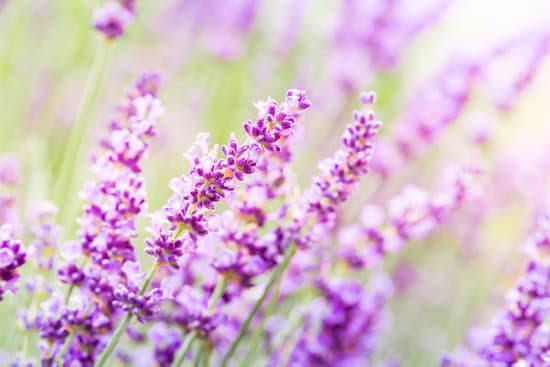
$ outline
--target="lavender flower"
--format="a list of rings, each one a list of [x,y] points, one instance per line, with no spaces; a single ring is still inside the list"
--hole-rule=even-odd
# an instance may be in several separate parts
[[[93,16],[93,26],[99,31],[108,39],[112,40],[118,38],[123,35],[128,24],[134,20],[135,14],[135,6],[133,0],[111,0],[95,10]]]
[[[299,114],[311,105],[302,91],[291,90],[287,92],[285,101],[280,105],[272,100],[257,103],[258,117],[255,123],[248,121],[245,125],[245,129],[249,135],[258,139],[267,151],[258,160],[255,173],[246,177],[244,186],[230,202],[230,210],[226,211],[222,217],[224,224],[221,235],[223,245],[213,263],[215,269],[237,281],[244,287],[250,286],[252,279],[275,265],[273,254],[266,254],[259,240],[261,228],[270,220],[282,219],[286,213],[286,200],[294,186],[289,167],[292,156],[290,147],[292,134]],[[267,210],[269,203],[283,200],[283,206],[271,213]],[[270,128],[274,124],[279,124],[280,128]]]
[[[373,163],[374,170],[384,178],[399,170],[408,162],[423,152],[453,123],[461,116],[465,109],[476,85],[482,82],[494,90],[505,91],[504,95],[495,97],[498,108],[509,109],[520,93],[526,89],[540,65],[550,51],[548,34],[544,32],[529,35],[510,42],[505,42],[496,46],[483,57],[455,57],[439,72],[429,80],[425,82],[414,92],[405,109],[393,124],[394,131],[390,140],[380,144],[377,156]],[[509,55],[520,57],[520,63],[509,73],[511,78],[492,80],[493,69],[498,69],[499,63],[506,63]]]
[[[180,333],[177,329],[169,328],[164,324],[159,323],[154,325],[149,332],[149,338],[152,342],[154,347],[154,359],[159,366],[170,366],[174,362],[175,354],[182,342]]]
[[[101,142],[101,148],[93,159],[92,170],[97,177],[96,181],[87,183],[81,195],[86,202],[84,214],[79,220],[81,226],[80,245],[85,256],[89,256],[95,264],[104,266],[114,261],[121,264],[128,260],[132,261],[136,258],[131,241],[136,235],[135,219],[146,209],[144,184],[140,166],[142,160],[146,155],[150,140],[155,134],[155,122],[164,112],[160,102],[155,96],[158,78],[150,74],[146,74],[137,81],[135,87],[128,96],[127,103],[119,108],[120,114],[110,122],[110,135]]]
[[[318,287],[323,297],[312,305],[311,313],[307,315],[304,327],[292,352],[288,366],[365,366],[375,350],[379,332],[384,320],[384,305],[392,290],[392,286],[386,278],[375,278],[370,289],[366,289],[360,283],[341,279],[324,279],[318,282]]]
[[[267,152],[280,151],[279,141],[290,134],[294,128],[300,112],[309,107],[310,103],[306,98],[304,92],[296,90],[288,90],[285,102],[280,107],[274,99],[256,103],[259,113],[255,122],[249,121],[245,123],[244,128],[250,140],[240,146],[235,137],[231,136],[228,144],[220,148],[224,158],[218,158],[218,146],[209,149],[209,134],[199,134],[193,146],[186,155],[191,164],[189,175],[172,180],[170,186],[174,193],[161,213],[154,215],[151,223],[150,230],[153,236],[147,240],[147,253],[156,257],[159,263],[176,266],[177,259],[185,252],[195,247],[197,239],[219,228],[219,217],[211,213],[216,204],[234,190],[235,181],[242,181],[244,177],[253,173],[261,156]],[[187,230],[183,236],[176,236],[180,230]],[[163,228],[169,223],[170,225],[168,232]]]
[[[299,233],[309,225],[308,232],[297,237],[296,240],[299,245],[307,245],[309,241],[321,236],[334,226],[337,213],[341,204],[347,200],[357,185],[359,181],[368,171],[373,152],[373,141],[382,123],[377,120],[373,111],[369,110],[358,110],[353,112],[353,122],[347,126],[342,138],[343,148],[337,151],[332,157],[319,163],[320,175],[314,178],[312,187],[305,192],[298,212],[296,216],[293,232]],[[375,101],[375,97],[372,93],[366,99],[363,93],[361,98],[363,104],[369,105]]]
[[[25,264],[27,255],[21,243],[15,239],[12,227],[9,225],[5,224],[0,227],[0,301],[3,300],[5,291],[8,290],[15,294],[17,290],[16,283],[20,276],[19,275],[18,271],[21,266]]]
[[[550,264],[548,255],[550,251],[550,216],[546,214],[538,218],[536,227],[527,240],[524,247],[529,259],[526,269],[514,288],[508,294],[505,307],[499,311],[493,320],[490,329],[476,332],[476,339],[472,338],[471,343],[467,348],[460,349],[454,354],[443,358],[440,365],[446,367],[455,366],[460,367],[477,366],[486,364],[497,366],[514,365],[537,366],[545,366],[550,360],[550,330],[545,322],[550,314]]]
[[[43,361],[61,358],[67,361],[79,361],[84,364],[92,364],[105,343],[104,335],[111,333],[113,323],[121,311],[131,310],[141,318],[149,315],[157,303],[154,299],[159,296],[157,292],[139,295],[140,270],[133,265],[136,256],[132,240],[137,236],[136,218],[146,210],[144,183],[141,174],[141,162],[146,155],[150,138],[155,135],[155,122],[163,113],[163,109],[156,95],[159,77],[147,72],[137,82],[128,95],[126,103],[119,108],[119,115],[109,123],[110,133],[101,143],[101,148],[93,158],[92,170],[97,180],[87,183],[81,195],[86,203],[83,214],[79,221],[81,227],[78,240],[65,245],[63,253],[69,261],[58,269],[59,279],[71,285],[79,287],[80,297],[89,297],[86,307],[80,307],[76,309],[66,308],[43,320],[39,326],[42,337],[48,340],[50,347],[43,350]],[[70,344],[66,354],[62,357],[58,355],[68,333],[75,334],[74,342]],[[83,256],[91,260],[89,266],[76,265],[76,260]],[[66,332],[52,337],[47,331],[53,327],[60,328]]]
[[[360,216],[360,224],[348,226],[340,230],[338,235],[339,247],[338,253],[349,265],[355,268],[372,267],[380,266],[387,252],[393,253],[401,251],[405,244],[412,240],[423,240],[467,202],[475,199],[479,194],[478,178],[480,170],[469,167],[465,167],[457,171],[451,172],[439,189],[431,194],[417,186],[407,185],[400,194],[389,200],[387,212],[387,220],[385,211],[378,206],[370,204],[364,207]]]
[[[42,272],[47,272],[53,270],[54,264],[55,252],[57,248],[61,230],[60,226],[56,224],[57,207],[51,203],[47,202],[43,202],[39,206],[36,213],[36,224],[32,231],[33,233],[34,239],[30,247],[29,252],[35,260],[38,270]]]
[[[367,2],[356,0],[342,0],[340,18],[334,33],[334,49],[331,56],[331,70],[341,88],[348,92],[357,90],[360,86],[365,84],[372,75],[372,69],[391,69],[396,66],[403,52],[415,37],[423,30],[434,23],[442,16],[450,1],[446,0],[436,0],[415,4],[415,10],[409,8],[410,4],[405,1],[397,0],[378,0]]]

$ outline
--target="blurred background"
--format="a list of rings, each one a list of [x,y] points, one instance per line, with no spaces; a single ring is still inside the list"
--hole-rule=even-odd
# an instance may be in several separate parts
[[[392,317],[377,359],[400,358],[405,366],[434,366],[441,355],[462,342],[471,324],[487,322],[524,265],[519,246],[545,200],[548,179],[550,136],[548,127],[550,72],[550,1],[402,0],[308,0],[174,0],[138,1],[139,14],[125,36],[103,49],[101,38],[91,25],[91,14],[100,1],[48,0],[0,0],[0,155],[9,154],[21,161],[23,183],[17,190],[18,210],[23,223],[34,204],[43,199],[54,200],[65,212],[60,214],[69,239],[75,236],[74,214],[79,208],[78,190],[88,176],[89,154],[106,129],[111,113],[135,78],[145,70],[159,71],[164,80],[160,95],[167,112],[160,125],[145,168],[150,210],[159,209],[169,196],[168,181],[186,170],[187,162],[181,157],[200,131],[210,131],[215,143],[223,143],[234,130],[242,138],[241,123],[256,116],[253,102],[270,96],[279,100],[288,88],[306,89],[314,106],[303,118],[304,128],[299,132],[295,166],[299,181],[307,186],[320,161],[338,147],[340,135],[358,101],[360,90],[374,90],[378,93],[377,114],[384,123],[375,160],[375,169],[347,209],[343,223],[353,222],[362,206],[368,203],[383,204],[410,183],[432,190],[448,165],[475,164],[483,169],[486,188],[481,204],[466,208],[440,232],[389,260],[388,269],[405,271],[407,281],[392,302]],[[66,191],[54,198],[54,187],[61,170],[66,144],[91,65],[98,52],[105,52],[104,74],[93,102],[75,166]],[[12,296],[0,305],[2,315],[20,306]],[[9,349],[14,342],[10,331],[0,335],[0,349]]]

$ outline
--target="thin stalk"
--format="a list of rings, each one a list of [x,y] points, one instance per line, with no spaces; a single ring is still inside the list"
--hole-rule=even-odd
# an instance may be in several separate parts
[[[205,354],[203,360],[203,367],[209,367],[210,365],[210,360],[212,349],[211,347],[206,345],[207,344],[203,344],[205,350]]]
[[[205,356],[205,352],[204,343],[199,346],[199,347],[196,358],[194,362],[194,367],[199,367],[201,366],[201,362],[204,360]]]
[[[222,360],[221,367],[226,367],[246,333],[254,317],[260,309],[265,299],[277,281],[287,269],[290,263],[290,261],[296,252],[297,249],[295,244],[291,244],[285,254],[282,262],[273,272],[262,294],[253,307],[247,318],[242,324],[237,337],[231,345],[229,350]]]
[[[280,293],[280,288],[282,280],[279,278],[276,283],[275,288],[268,304],[265,309],[260,321],[260,324],[256,330],[252,338],[251,345],[246,358],[242,364],[242,366],[249,366],[252,362],[255,356],[256,349],[258,348],[261,340],[262,332],[264,331],[265,323],[267,319],[274,311],[278,301]]]
[[[120,339],[130,323],[133,316],[133,314],[130,310],[125,316],[122,322],[118,326],[109,342],[101,354],[95,367],[100,367],[104,366],[120,340]],[[153,278],[160,266],[161,265],[157,262],[150,270],[142,287],[140,291],[140,295],[143,295],[148,288]]]
[[[128,311],[123,320],[119,325],[113,334],[113,336],[106,347],[101,354],[98,360],[96,367],[101,367],[106,363],[130,322],[133,315],[131,311]],[[162,264],[155,262],[154,266],[150,270],[147,275],[145,281],[140,290],[140,295],[142,295],[146,292],[156,273]],[[172,239],[178,238],[184,230],[184,226],[179,226],[174,234],[173,233]]]
[[[193,329],[187,336],[184,341],[182,348],[182,352],[179,359],[177,361],[174,365],[176,367],[182,366],[186,356],[188,353],[197,335],[197,331]]]
[[[84,87],[84,91],[78,106],[74,121],[70,128],[67,144],[62,155],[62,162],[54,189],[53,198],[58,205],[66,195],[71,192],[72,187],[74,183],[74,172],[82,152],[83,139],[86,134],[89,117],[92,108],[97,96],[102,80],[111,43],[106,41],[101,43],[96,53]],[[59,213],[65,216],[61,219],[66,219],[70,213]],[[60,207],[66,207],[66,205]]]
[[[76,336],[76,330],[72,330],[65,340],[63,347],[56,360],[57,364],[55,365],[62,366],[63,364],[63,358],[68,351],[73,341]],[[85,312],[85,316],[87,316],[90,311],[92,307],[91,303],[86,310]]]
[[[70,347],[76,336],[76,331],[71,331],[71,332],[67,338],[57,359],[57,365],[62,366],[63,364],[63,358],[64,356],[68,351]]]
[[[66,305],[67,304],[68,304],[73,291],[75,286],[76,285],[72,284],[70,285],[64,300]],[[83,269],[86,265],[88,260],[88,257],[85,257],[80,267]]]
[[[221,281],[217,283],[216,287],[211,297],[207,306],[207,312],[212,312],[214,309],[218,301],[222,296],[226,289],[228,284],[228,277],[224,276]],[[192,332],[188,334],[185,340],[182,348],[182,352],[174,365],[176,367],[182,366],[193,342],[197,335],[197,331],[193,330]]]

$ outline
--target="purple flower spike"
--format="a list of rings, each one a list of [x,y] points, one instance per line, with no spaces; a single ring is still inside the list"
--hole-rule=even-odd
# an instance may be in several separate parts
[[[185,155],[191,165],[189,174],[173,179],[170,183],[170,187],[174,193],[161,212],[153,215],[149,231],[153,236],[147,240],[147,253],[155,257],[159,263],[177,267],[177,260],[186,252],[194,250],[198,238],[219,230],[221,219],[213,212],[218,202],[229,199],[229,194],[233,192],[237,181],[242,181],[257,170],[258,162],[266,162],[261,159],[272,152],[279,152],[284,141],[293,131],[298,117],[303,110],[309,108],[310,104],[306,97],[305,92],[293,89],[287,92],[285,101],[280,105],[272,99],[254,104],[260,113],[255,123],[249,121],[243,125],[249,138],[244,144],[240,145],[234,135],[230,136],[228,144],[221,147],[221,158],[219,153],[220,149],[218,145],[210,146],[210,135],[206,133],[199,133],[194,144]],[[168,231],[163,227],[170,223]],[[185,230],[183,236],[178,234]]]
[[[343,148],[335,152],[333,156],[319,163],[320,172],[319,176],[315,177],[313,185],[304,195],[303,212],[297,214],[297,225],[293,232],[299,233],[309,222],[314,223],[309,233],[297,239],[298,243],[303,245],[316,237],[320,236],[334,226],[338,209],[346,201],[362,177],[368,172],[374,148],[373,143],[378,131],[382,124],[376,117],[372,110],[355,110],[353,114],[353,122],[348,124],[342,137]]]
[[[107,39],[116,39],[123,35],[128,24],[134,20],[134,12],[119,2],[115,1],[110,1],[94,11],[93,18],[93,24],[96,29],[104,34]],[[133,2],[129,2],[132,7],[133,10]]]
[[[51,203],[45,202],[40,204],[36,213],[36,224],[32,231],[33,232],[34,240],[31,244],[29,253],[33,254],[38,269],[45,272],[53,269],[55,253],[61,232],[61,228],[56,223],[57,207]]]
[[[351,366],[366,366],[375,349],[378,338],[385,314],[384,306],[393,289],[391,282],[387,278],[379,276],[375,278],[369,290],[360,283],[338,279],[319,280],[317,285],[323,296],[310,307],[311,311],[306,317],[305,324],[291,356],[288,366],[334,366],[338,367]]]
[[[475,331],[467,347],[461,347],[454,354],[444,357],[440,362],[441,367],[473,367],[482,365],[501,366],[547,366],[550,360],[550,329],[546,322],[550,314],[550,263],[548,255],[550,251],[550,216],[546,213],[539,217],[535,228],[524,245],[525,250],[529,258],[529,262],[524,273],[515,286],[507,295],[506,304],[493,319],[490,328]]]
[[[59,312],[45,320],[38,326],[43,338],[48,340],[42,362],[47,365],[51,359],[55,359],[69,332],[75,332],[74,340],[64,357],[64,362],[78,362],[82,365],[93,365],[99,353],[105,346],[106,338],[122,311],[130,311],[142,321],[154,313],[162,295],[156,288],[140,296],[140,272],[135,263],[136,255],[133,241],[137,235],[136,219],[146,211],[146,193],[140,167],[148,151],[150,139],[155,135],[155,124],[164,111],[160,102],[156,97],[160,78],[154,74],[146,73],[136,83],[127,96],[126,102],[117,109],[118,113],[109,123],[109,133],[102,141],[93,158],[91,169],[96,179],[88,182],[80,195],[85,201],[84,212],[78,220],[80,227],[77,241],[68,242],[60,252],[68,261],[58,268],[59,281],[79,288],[78,299],[86,305],[77,309],[67,309]],[[51,328],[65,330],[62,335],[51,335]],[[76,264],[84,257],[90,260],[85,266]]]
[[[281,151],[281,146],[277,144],[281,137],[290,135],[296,123],[296,120],[300,113],[311,106],[311,102],[307,99],[304,91],[292,89],[287,92],[285,102],[279,105],[278,102],[270,98],[266,101],[258,101],[255,105],[258,110],[258,118],[254,122],[250,120],[244,124],[244,128],[248,136],[258,143],[262,148],[272,151]]]
[[[14,238],[13,230],[10,225],[2,225],[0,228],[0,299],[1,301],[6,290],[10,290],[14,294],[17,289],[15,284],[19,277],[18,269],[26,262],[26,254],[21,243]]]

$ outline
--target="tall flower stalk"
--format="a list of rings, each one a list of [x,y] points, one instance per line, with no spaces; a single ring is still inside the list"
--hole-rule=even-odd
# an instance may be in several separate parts
[[[94,58],[86,80],[82,95],[78,104],[77,110],[67,138],[67,143],[62,152],[62,158],[60,164],[60,170],[54,187],[53,198],[56,203],[61,203],[67,192],[73,192],[75,179],[74,175],[77,170],[77,166],[81,160],[84,153],[84,139],[90,132],[88,125],[94,105],[102,85],[111,50],[114,45],[113,41],[123,35],[127,26],[134,19],[136,11],[134,1],[110,0],[101,7],[95,9],[93,17],[93,27],[102,34],[103,38],[94,54]],[[76,208],[63,204],[61,214],[61,222],[67,226]]]
[[[150,230],[152,237],[147,240],[147,253],[155,257],[156,261],[140,291],[140,295],[147,290],[150,282],[159,268],[168,265],[176,268],[180,257],[196,248],[198,239],[219,228],[219,219],[213,211],[218,203],[224,199],[234,188],[235,182],[243,180],[244,176],[253,173],[259,157],[266,152],[280,149],[277,143],[281,137],[291,133],[301,112],[311,106],[303,91],[289,90],[286,94],[285,102],[280,105],[274,100],[258,103],[259,114],[257,120],[247,122],[244,127],[249,138],[245,144],[240,145],[234,136],[230,137],[228,144],[221,147],[222,159],[218,155],[219,148],[216,144],[211,150],[209,144],[209,134],[199,134],[193,146],[186,154],[191,164],[189,174],[172,180],[170,186],[174,193],[160,213],[153,214]],[[129,311],[115,330],[109,342],[98,359],[97,366],[101,367],[105,365],[132,318],[134,309]],[[192,333],[185,345],[190,346],[194,338]],[[207,313],[216,305],[215,298],[208,308]],[[223,294],[222,288],[216,292],[217,298]]]
[[[312,186],[303,194],[290,224],[276,228],[268,238],[277,241],[276,246],[271,246],[282,250],[283,260],[277,266],[260,296],[252,308],[222,361],[222,367],[228,364],[247,331],[252,320],[260,309],[275,284],[284,274],[298,248],[310,246],[334,227],[338,212],[341,206],[349,197],[358,184],[363,175],[367,173],[373,150],[373,139],[381,126],[381,122],[377,120],[372,110],[358,110],[353,112],[353,122],[347,126],[342,137],[343,148],[339,150],[330,158],[320,163],[320,175],[314,178]],[[372,105],[375,101],[376,97],[374,93],[361,93],[360,101],[367,106]]]
[[[468,345],[459,349],[453,354],[443,357],[440,363],[441,367],[470,367],[482,365],[502,366],[507,365],[522,366],[544,366],[550,363],[550,329],[547,323],[550,312],[550,217],[548,213],[542,213],[537,219],[534,228],[523,245],[523,249],[527,256],[528,261],[524,271],[517,281],[515,287],[508,292],[505,304],[494,317],[489,327],[472,330]]]

